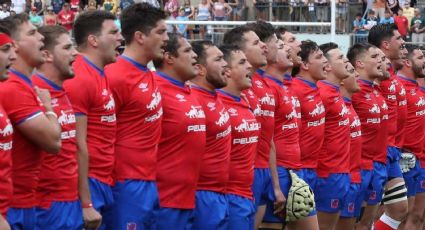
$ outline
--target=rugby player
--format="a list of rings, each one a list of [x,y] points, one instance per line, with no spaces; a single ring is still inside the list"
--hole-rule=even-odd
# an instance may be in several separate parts
[[[202,107],[185,82],[197,76],[196,60],[197,56],[193,51],[191,45],[179,34],[169,34],[169,40],[164,48],[165,52],[162,59],[154,59],[154,64],[157,69],[155,79],[162,97],[162,104],[164,113],[162,123],[162,132],[158,147],[157,180],[160,202],[160,208],[155,212],[157,229],[167,229],[171,226],[175,229],[188,229],[192,227],[194,220],[195,195],[203,153],[205,153],[206,133],[205,113]]]
[[[75,115],[70,102],[65,92],[62,87],[64,81],[75,76],[71,65],[74,60],[77,53],[72,43],[71,37],[66,29],[60,26],[43,26],[37,30],[44,38],[44,46],[42,50],[45,61],[41,66],[37,67],[37,72],[32,76],[33,84],[39,88],[48,90],[51,96],[52,108],[58,117],[58,121],[61,127],[61,139],[62,143],[61,148],[58,154],[54,155],[43,152],[37,192],[37,199],[38,203],[37,212],[37,229],[81,229],[83,226],[81,205],[78,199],[78,175]]]
[[[57,117],[52,108],[49,91],[34,87],[31,79],[31,75],[34,69],[39,66],[45,61],[41,51],[44,37],[39,33],[29,20],[28,15],[23,13],[6,18],[1,24],[10,30],[11,36],[15,42],[17,57],[9,71],[9,79],[0,85],[0,92],[1,104],[7,114],[14,129],[13,141],[14,147],[12,150],[12,169],[13,195],[9,209],[7,213],[7,219],[12,229],[35,229],[36,219],[35,207],[37,206],[36,191],[41,164],[41,153],[43,150],[50,153],[58,153],[61,147],[60,130]],[[12,128],[10,126],[2,132],[11,134]]]
[[[108,80],[104,72],[105,65],[115,62],[118,55],[118,50],[123,39],[114,22],[115,16],[107,11],[87,11],[79,15],[74,24],[73,33],[77,48],[80,53],[76,58],[73,67],[75,78],[65,81],[64,88],[68,95],[76,115],[77,149],[79,176],[79,194],[83,212],[83,216],[86,228],[105,228],[102,218],[110,208],[113,203],[113,197],[111,187],[113,183],[114,151],[114,144],[116,132],[116,125],[115,104]]]
[[[191,44],[194,51],[197,55],[197,76],[191,80],[192,93],[197,99],[201,105],[206,117],[206,144],[201,163],[199,178],[197,185],[194,229],[227,229],[228,217],[228,204],[225,195],[227,182],[229,175],[229,163],[231,147],[231,130],[229,118],[229,114],[226,110],[221,99],[218,96],[215,90],[227,86],[227,78],[225,74],[227,63],[223,58],[223,53],[211,41],[205,40],[192,42]]]
[[[112,208],[112,216],[107,221],[107,225],[112,229],[126,229],[132,225],[138,228],[149,229],[153,226],[153,213],[158,204],[158,193],[156,184],[157,158],[158,143],[161,133],[161,121],[163,112],[160,92],[154,79],[154,75],[146,66],[154,58],[163,58],[164,47],[168,39],[166,29],[164,12],[146,3],[140,3],[129,6],[122,12],[121,19],[122,34],[126,42],[126,46],[122,55],[118,58],[116,63],[108,65],[105,69],[105,73],[110,83],[110,87],[114,97],[117,120],[117,131],[115,145],[115,163],[114,174],[115,184],[113,188],[114,199],[115,203]]]

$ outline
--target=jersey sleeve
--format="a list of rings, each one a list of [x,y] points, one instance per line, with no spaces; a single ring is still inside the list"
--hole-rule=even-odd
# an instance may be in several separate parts
[[[65,90],[70,100],[76,115],[87,115],[89,110],[90,104],[90,99],[94,97],[93,93],[90,91],[93,91],[89,89],[94,87],[89,87],[90,83],[90,82],[81,81],[81,80],[77,78],[75,79],[69,80],[65,82],[64,87]]]

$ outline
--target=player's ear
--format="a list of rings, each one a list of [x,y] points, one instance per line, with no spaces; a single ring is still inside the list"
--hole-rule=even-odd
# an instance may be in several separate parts
[[[88,45],[92,46],[93,47],[98,47],[98,43],[96,35],[91,34],[91,36],[90,34],[87,38],[87,41]]]
[[[43,57],[46,63],[47,62],[53,62],[53,54],[52,54],[47,50],[45,49],[41,51]]]
[[[145,34],[140,31],[135,31],[134,35],[133,36],[133,40],[134,40],[141,45],[143,45],[144,44],[145,36],[146,38]]]
[[[204,67],[200,64],[196,64],[195,67],[196,73],[197,71],[198,76],[206,76],[206,68]]]
[[[358,60],[356,60],[355,63],[355,68],[364,68],[364,63],[362,61]]]
[[[163,62],[169,64],[170,64],[174,63],[173,58],[173,56],[168,52],[164,52],[163,58]]]

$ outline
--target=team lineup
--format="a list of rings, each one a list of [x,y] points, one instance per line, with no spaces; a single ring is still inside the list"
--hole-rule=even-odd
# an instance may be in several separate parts
[[[72,38],[67,30],[59,26],[34,27],[25,13],[0,20],[0,163],[0,230],[137,229],[227,229],[231,230],[258,229],[374,229],[379,230],[402,229],[424,229],[425,209],[425,76],[425,56],[419,47],[405,43],[394,24],[377,25],[370,29],[367,43],[359,43],[350,47],[346,55],[332,42],[319,45],[309,40],[301,41],[283,27],[276,28],[263,20],[227,30],[221,45],[205,40],[189,42],[181,34],[166,33],[165,12],[146,3],[139,3],[127,7],[121,14],[121,31],[115,26],[115,16],[108,12],[97,10],[81,13],[75,21]],[[155,72],[146,67],[151,61],[155,67]],[[119,52],[122,42],[126,42],[124,52]]]

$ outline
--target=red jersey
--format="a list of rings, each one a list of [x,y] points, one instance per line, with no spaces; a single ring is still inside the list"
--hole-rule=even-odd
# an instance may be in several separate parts
[[[72,30],[75,16],[73,11],[69,10],[67,11],[62,10],[58,13],[57,17],[58,23],[63,26],[63,27],[69,31]]]
[[[389,132],[389,108],[387,104],[385,99],[382,94],[381,87],[377,84],[373,92],[375,94],[378,104],[380,107],[381,119],[380,128],[377,136],[376,137],[376,143],[382,143],[377,146],[378,150],[375,154],[373,160],[381,163],[386,164],[387,158],[387,148],[389,145],[387,144]]]
[[[420,164],[421,168],[425,168],[425,133],[422,140],[423,148],[423,149],[422,153],[419,158],[420,162]],[[425,97],[425,87],[423,86],[420,87],[421,91],[420,89],[421,92],[423,97]]]
[[[358,82],[361,90],[352,96],[352,104],[359,118],[361,123],[362,141],[362,148],[361,167],[362,169],[371,170],[373,169],[373,162],[375,153],[379,152],[380,145],[385,145],[381,143],[377,144],[377,140],[376,139],[379,133],[381,126],[381,108],[375,94],[373,92],[375,89],[374,83],[366,80],[360,79]]]
[[[301,113],[300,139],[301,159],[302,168],[317,168],[317,162],[324,138],[325,126],[325,109],[316,84],[298,77],[292,80],[292,88],[300,103]]]
[[[7,116],[7,115],[3,108],[0,105],[0,191],[2,191],[0,194],[0,215],[3,215],[5,217],[12,198],[13,189],[12,180],[12,154],[11,156],[13,133],[13,128],[11,123]]]
[[[229,168],[231,145],[231,130],[229,118],[229,115],[224,106],[222,101],[217,96],[216,92],[212,92],[198,86],[192,84],[192,93],[197,99],[201,105],[206,117],[206,142],[205,151],[203,155],[197,187],[197,190],[203,190],[212,191],[220,193],[225,193],[229,174]]]
[[[401,15],[400,16],[396,15],[394,17],[394,22],[397,26],[399,33],[404,37],[408,35],[408,30],[409,24],[408,20],[405,16]]]
[[[159,144],[158,153],[157,176],[157,182],[161,207],[185,209],[193,209],[195,206],[195,192],[200,170],[201,160],[205,151],[206,135],[205,114],[200,104],[189,88],[183,83],[168,76],[163,73],[157,72],[156,81],[163,99],[163,108],[164,112],[162,124],[162,132]]]
[[[351,139],[350,144],[350,179],[351,183],[361,183],[361,179],[360,166],[362,150],[362,140],[361,123],[359,118],[357,114],[352,105],[351,99],[343,97],[345,104],[350,111],[348,115],[350,124],[350,135]]]
[[[422,157],[423,145],[423,140],[425,133],[425,97],[422,92],[417,82],[404,76],[399,73],[399,79],[406,89],[407,107],[408,114],[406,123],[404,144],[402,148],[412,152],[419,158],[424,158]]]
[[[328,177],[329,174],[334,173],[350,173],[350,124],[349,115],[350,111],[346,106],[344,101],[340,93],[338,86],[326,81],[318,81],[318,86],[320,94],[325,110],[325,131],[323,144],[319,155],[317,169],[317,173],[319,177]]]
[[[397,101],[398,105],[397,110],[397,125],[396,142],[396,146],[401,148],[404,144],[405,136],[405,123],[407,120],[407,112],[408,114],[407,108],[407,104],[406,91],[404,86],[402,82],[396,76],[398,93],[397,96]]]
[[[160,93],[152,72],[144,66],[125,56],[118,57],[117,62],[107,66],[105,70],[115,102],[115,106],[117,118],[117,129],[115,147],[115,161],[114,178],[117,180],[134,179],[152,181],[156,179],[156,168],[158,145],[161,133],[161,124],[163,111]]]
[[[37,206],[36,197],[36,190],[39,177],[41,162],[41,149],[35,144],[31,142],[16,128],[12,139],[14,144],[12,151],[12,170],[13,196],[10,207],[17,208],[30,208]],[[42,114],[44,110],[43,105],[34,90],[32,82],[29,77],[15,70],[11,69],[9,73],[9,79],[0,85],[0,96],[2,105],[13,126],[21,124]],[[12,132],[12,127],[8,126],[3,132]],[[12,148],[6,145],[5,148]]]
[[[261,133],[259,142],[257,148],[257,153],[255,161],[255,168],[269,168],[269,161],[271,145],[271,142],[273,138],[274,128],[274,115],[276,103],[274,96],[273,90],[264,79],[263,75],[265,71],[261,70],[257,70],[255,74],[252,77],[252,85],[251,89],[254,94],[257,97],[261,112],[256,114],[257,119],[261,124]]]
[[[87,145],[89,156],[89,167],[88,176],[109,185],[113,184],[112,174],[114,166],[114,145],[116,133],[116,125],[115,104],[113,96],[110,90],[108,81],[103,71],[82,55],[78,56],[73,64],[73,68],[75,73],[75,77],[64,82],[64,87],[70,100],[74,110],[77,116],[82,115],[87,116]]]
[[[259,140],[260,130],[260,124],[256,119],[248,103],[243,99],[223,91],[219,90],[219,97],[222,101],[230,117],[231,129],[231,142],[232,144],[230,157],[229,178],[227,186],[227,193],[241,196],[249,199],[253,199],[252,186],[254,178],[254,161],[256,153],[257,144]]]
[[[275,119],[275,126],[273,139],[276,149],[276,161],[277,165],[283,167],[291,169],[297,169],[301,166],[300,159],[299,132],[298,122],[300,114],[300,110],[299,101],[290,94],[288,87],[283,84],[283,82],[271,76],[266,75],[264,79],[273,90],[274,96],[276,100]]]
[[[51,103],[53,110],[58,115],[58,121],[61,126],[61,148],[59,154],[51,154],[44,152],[42,154],[42,163],[37,190],[37,198],[39,202],[39,206],[49,208],[51,201],[74,201],[78,199],[78,174],[77,155],[76,132],[76,122],[75,115],[70,102],[62,87],[59,86],[42,75],[38,73],[32,77],[34,85],[38,86],[39,88],[49,90],[51,97]]]

